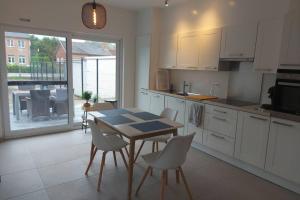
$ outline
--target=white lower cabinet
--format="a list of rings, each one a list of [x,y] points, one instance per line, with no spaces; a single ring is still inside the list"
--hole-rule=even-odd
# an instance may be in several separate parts
[[[300,161],[299,157],[300,153],[300,123],[285,120],[274,118],[272,118],[270,128],[268,148],[266,160],[266,170],[277,175],[294,182],[298,184],[300,183]]]
[[[150,98],[148,90],[144,89],[140,89],[137,95],[138,95],[137,98],[137,107],[142,110],[144,111],[148,111],[149,113],[150,109]]]
[[[204,104],[191,101],[186,101],[186,112],[185,118],[186,122],[185,125],[186,131],[185,131],[187,134],[196,133],[193,140],[194,143],[202,144],[203,142],[203,134],[204,116]],[[200,126],[198,127],[193,124],[189,122],[189,118],[191,106],[194,104],[195,104],[203,106],[202,122]]]
[[[185,123],[185,100],[180,98],[170,97],[171,96],[166,96],[165,99],[165,106],[166,108],[170,108],[178,111],[178,113],[176,121],[184,125]],[[184,135],[184,128],[181,128],[177,130],[179,135]]]
[[[238,112],[238,120],[236,137],[235,152],[235,156],[236,158],[255,166],[260,168],[264,168],[267,148],[270,121],[270,117],[258,115],[253,114],[244,112]]]
[[[208,147],[215,150],[220,152],[229,156],[233,156],[234,154],[234,145],[235,139],[231,138],[221,134],[206,130],[204,130],[203,135],[203,144]]]
[[[160,94],[156,93],[149,92],[150,102],[150,112],[156,115],[160,115],[164,109],[165,105],[165,96]]]

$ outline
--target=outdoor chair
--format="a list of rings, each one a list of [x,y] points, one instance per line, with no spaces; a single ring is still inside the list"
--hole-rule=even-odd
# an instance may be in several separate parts
[[[33,119],[44,117],[50,118],[50,98],[49,100],[50,95],[50,91],[48,90],[30,90],[30,98],[27,97],[27,107],[28,113],[30,118]]]

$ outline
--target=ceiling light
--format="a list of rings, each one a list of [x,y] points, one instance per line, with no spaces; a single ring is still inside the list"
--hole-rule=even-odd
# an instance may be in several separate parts
[[[169,5],[168,0],[165,0],[165,7],[168,7]]]
[[[95,0],[93,2],[87,3],[83,5],[82,10],[82,21],[84,25],[88,28],[93,29],[103,29],[106,24],[106,10],[104,6],[100,4],[96,4]]]

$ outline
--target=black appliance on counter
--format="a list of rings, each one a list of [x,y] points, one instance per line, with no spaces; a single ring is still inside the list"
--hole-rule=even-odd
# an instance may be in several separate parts
[[[274,94],[272,94],[272,106],[274,110],[284,112],[300,115],[300,69],[278,69],[277,71],[277,75],[276,84],[274,90]]]

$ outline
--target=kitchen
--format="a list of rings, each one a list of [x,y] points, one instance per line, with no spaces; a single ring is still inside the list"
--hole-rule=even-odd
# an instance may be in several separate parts
[[[295,1],[285,2],[276,0],[270,9],[270,2],[249,1],[210,1],[196,2],[187,3],[163,9],[144,10],[139,12],[138,19],[136,46],[137,50],[136,59],[137,66],[136,73],[136,105],[143,110],[158,114],[166,107],[178,110],[177,121],[185,125],[178,133],[184,135],[196,131],[192,146],[233,165],[279,185],[299,193],[300,178],[299,174],[300,162],[296,159],[299,152],[300,133],[299,102],[300,28],[299,2]],[[193,104],[203,105],[202,122],[198,128],[189,122],[189,113]]]

